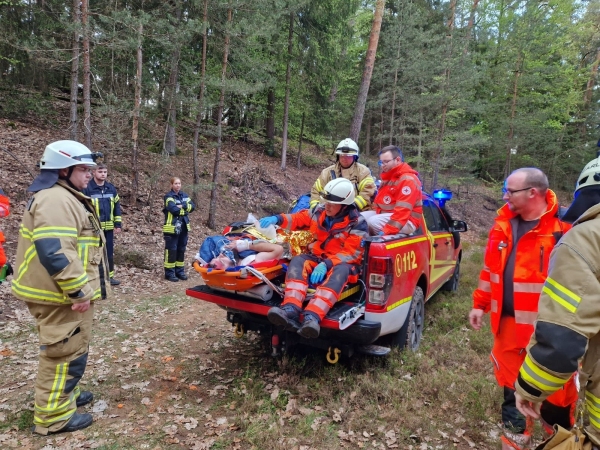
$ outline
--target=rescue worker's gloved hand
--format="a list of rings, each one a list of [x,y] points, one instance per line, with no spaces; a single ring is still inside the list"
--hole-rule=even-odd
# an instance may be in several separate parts
[[[271,225],[276,225],[278,222],[278,217],[276,216],[271,216],[260,219],[259,224],[261,228],[267,228]]]
[[[324,278],[327,272],[327,267],[325,263],[321,262],[316,266],[311,274],[310,279],[311,284],[316,284],[321,282]]]

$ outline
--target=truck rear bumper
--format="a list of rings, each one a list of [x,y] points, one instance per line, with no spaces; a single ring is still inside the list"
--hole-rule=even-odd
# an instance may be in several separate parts
[[[264,301],[246,298],[242,299],[234,292],[230,293],[216,292],[207,286],[201,285],[185,290],[188,296],[216,304],[226,309],[228,320],[233,323],[242,323],[247,325],[245,329],[252,330],[263,329],[267,327],[275,328],[268,320],[266,316],[269,309],[280,304],[279,299]],[[328,346],[334,343],[358,345],[367,345],[372,343],[379,337],[382,323],[360,319],[344,330],[340,330],[337,319],[347,307],[355,304],[341,302],[333,308],[322,322],[319,338],[315,340],[301,340],[306,344],[322,347],[316,341],[326,341]]]

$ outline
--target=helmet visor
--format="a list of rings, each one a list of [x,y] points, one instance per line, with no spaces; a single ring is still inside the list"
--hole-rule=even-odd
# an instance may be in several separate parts
[[[336,149],[336,153],[349,154],[356,154],[356,149],[355,149],[348,147],[340,147]]]
[[[96,152],[88,154],[87,154],[72,156],[64,152],[60,151],[59,152],[75,160],[79,161],[84,164],[95,165],[97,159],[102,157],[104,155],[100,152]]]
[[[341,197],[327,192],[323,190],[320,194],[321,198],[322,198],[326,201],[333,202],[342,202],[345,198],[346,197]]]

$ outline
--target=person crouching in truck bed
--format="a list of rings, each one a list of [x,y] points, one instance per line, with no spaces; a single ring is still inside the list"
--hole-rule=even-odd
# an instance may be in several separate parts
[[[260,220],[260,226],[264,228],[276,224],[287,230],[296,230],[309,229],[316,239],[309,247],[310,253],[297,255],[290,262],[286,276],[284,298],[280,307],[273,307],[268,312],[268,318],[273,324],[287,328],[295,328],[295,322],[299,325],[298,334],[305,338],[318,338],[320,331],[320,323],[338,299],[350,276],[358,273],[363,254],[362,239],[368,235],[368,228],[365,220],[359,213],[354,202],[355,193],[353,184],[345,178],[337,178],[328,182],[320,196],[325,204],[293,214],[285,214],[267,217]],[[317,286],[315,294],[305,309],[302,322],[299,323],[302,305],[307,293],[309,282]]]

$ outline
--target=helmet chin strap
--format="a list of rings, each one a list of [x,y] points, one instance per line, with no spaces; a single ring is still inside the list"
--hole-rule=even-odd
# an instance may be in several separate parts
[[[64,178],[59,176],[59,178],[65,180],[68,185],[73,189],[77,191],[81,191],[80,189],[74,186],[70,179],[71,176],[74,170],[75,166],[70,166],[68,169],[67,176],[65,177]]]

